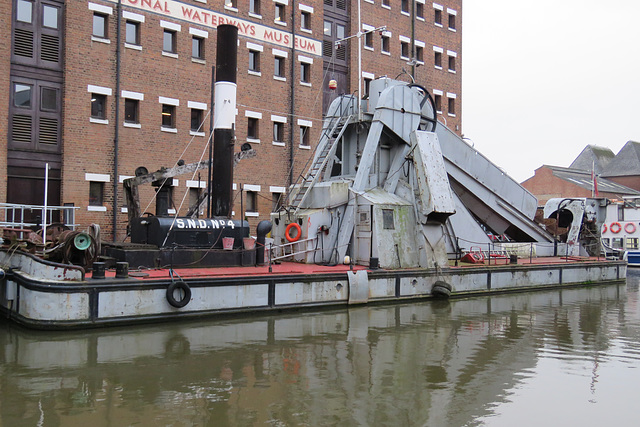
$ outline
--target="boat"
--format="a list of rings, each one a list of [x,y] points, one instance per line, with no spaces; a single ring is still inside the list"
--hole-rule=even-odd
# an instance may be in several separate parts
[[[233,163],[252,154],[250,146],[234,154],[230,149],[235,123],[235,59],[216,67],[217,71],[213,162],[179,166],[150,173],[142,169],[124,183],[129,207],[130,242],[102,243],[97,226],[84,231],[62,226],[50,233],[43,231],[45,250],[14,237],[0,251],[0,310],[10,320],[34,328],[83,328],[214,316],[375,303],[389,303],[432,298],[452,298],[481,294],[625,282],[627,262],[602,256],[593,246],[600,238],[578,232],[593,227],[593,218],[585,207],[571,219],[578,233],[563,243],[534,221],[537,199],[438,119],[436,106],[428,90],[418,84],[384,77],[370,82],[369,96],[340,95],[333,100],[325,117],[321,137],[301,179],[289,188],[284,205],[251,231],[247,220],[231,218]],[[164,183],[175,174],[197,170],[212,165],[211,218],[199,218],[197,205],[185,218],[169,214],[163,191]],[[137,187],[152,182],[158,187],[155,216],[139,215]],[[232,26],[218,26],[218,41],[237,47],[237,29]],[[465,263],[462,258],[471,251],[482,253],[483,262]]]
[[[627,261],[629,267],[640,267],[640,198],[632,196],[624,197],[620,200],[611,200],[607,206],[606,216],[601,230],[603,245],[611,255],[618,256]]]

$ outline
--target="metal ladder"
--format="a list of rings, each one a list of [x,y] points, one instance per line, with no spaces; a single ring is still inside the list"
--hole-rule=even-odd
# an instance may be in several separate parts
[[[329,131],[324,133],[319,144],[320,148],[317,153],[306,175],[302,177],[302,181],[298,191],[290,204],[296,214],[308,196],[315,183],[320,179],[325,168],[330,159],[335,155],[338,144],[336,143],[343,135],[351,121],[353,114],[334,118],[327,128],[331,127]]]

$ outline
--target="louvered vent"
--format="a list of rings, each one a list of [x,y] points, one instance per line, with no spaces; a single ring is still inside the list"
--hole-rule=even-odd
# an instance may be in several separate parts
[[[58,120],[49,118],[40,118],[39,123],[39,138],[38,142],[42,144],[57,144],[58,140]]]
[[[45,34],[42,34],[41,42],[41,46],[40,59],[43,60],[53,62],[59,62],[59,37]]]
[[[324,5],[329,6],[333,6],[333,0],[324,0]]]
[[[31,58],[33,58],[33,33],[30,31],[22,29],[15,29],[14,34],[15,34],[14,43],[14,55]]]
[[[341,61],[345,61],[346,59],[346,46],[342,45],[340,45],[336,50],[336,59]]]
[[[323,42],[323,56],[327,57],[331,57],[333,49],[332,50],[333,44],[333,42],[325,40]]]
[[[31,143],[32,116],[22,115],[14,115],[12,119],[12,138],[13,142],[24,143]]]
[[[345,10],[346,12],[347,6],[347,0],[336,0],[336,8],[340,10]]]

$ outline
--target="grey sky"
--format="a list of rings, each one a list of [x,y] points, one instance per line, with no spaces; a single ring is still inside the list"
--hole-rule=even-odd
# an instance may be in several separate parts
[[[463,0],[463,94],[463,133],[478,150],[520,182],[532,176],[535,169],[544,164],[568,166],[588,143],[608,147],[616,154],[628,140],[640,141],[640,0],[609,0],[605,2],[588,0]]]

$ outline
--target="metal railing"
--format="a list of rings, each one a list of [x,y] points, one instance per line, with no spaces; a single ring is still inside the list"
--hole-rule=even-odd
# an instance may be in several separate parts
[[[37,205],[29,205],[5,203],[0,203],[0,227],[9,228],[25,229],[33,227],[39,227],[43,228],[55,223],[61,223],[73,230],[79,225],[75,223],[75,211],[80,207],[68,206],[51,206]]]
[[[296,255],[304,254],[318,250],[317,248],[300,250],[294,252],[294,246],[299,244],[317,240],[317,237],[312,237],[314,238],[303,239],[293,242],[280,245],[271,245],[269,255],[270,253],[270,261],[275,261],[287,258],[290,258]],[[287,252],[287,248],[291,250],[291,252]]]

